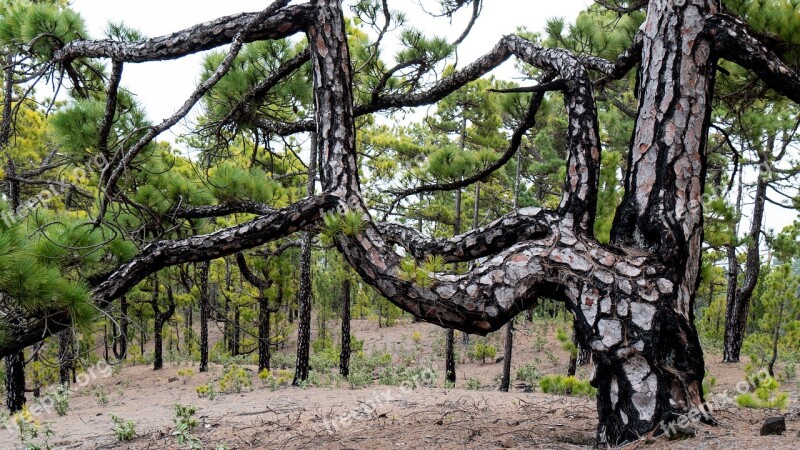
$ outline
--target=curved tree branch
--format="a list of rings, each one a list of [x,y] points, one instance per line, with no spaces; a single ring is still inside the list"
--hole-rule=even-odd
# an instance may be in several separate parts
[[[496,253],[522,241],[544,238],[550,231],[549,223],[553,221],[553,214],[536,208],[524,208],[505,215],[485,226],[451,238],[438,239],[426,237],[415,229],[394,223],[384,222],[375,224],[387,243],[400,245],[416,259],[421,260],[433,255],[440,255],[447,263],[469,261]]]
[[[785,63],[773,52],[753,35],[745,24],[734,17],[722,14],[718,14],[708,20],[707,30],[714,38],[714,48],[715,56],[727,59],[736,63],[745,68],[753,71],[766,85],[795,102],[800,104],[800,75]]]
[[[242,29],[262,13],[240,13],[205,22],[169,35],[149,39],[139,42],[122,42],[109,39],[99,40],[81,40],[69,42],[53,53],[53,61],[65,63],[77,58],[110,58],[116,61],[137,63],[150,61],[174,59],[190,54],[218,47],[230,43]],[[257,22],[243,37],[244,42],[251,42],[259,40],[272,40],[284,38],[303,30],[314,7],[308,3],[282,8],[289,1],[281,0],[277,3],[281,9],[277,10],[273,14]]]
[[[319,221],[323,213],[335,207],[337,199],[327,193],[305,198],[287,207],[244,223],[208,234],[176,240],[152,242],[131,260],[97,282],[92,291],[94,304],[101,309],[107,309],[113,300],[119,297],[148,276],[166,267],[183,263],[209,261],[240,252],[288,235]],[[23,326],[3,322],[5,329],[15,331],[7,334],[0,348],[0,358],[39,341],[71,325],[71,317],[67,311],[50,309],[41,311]]]

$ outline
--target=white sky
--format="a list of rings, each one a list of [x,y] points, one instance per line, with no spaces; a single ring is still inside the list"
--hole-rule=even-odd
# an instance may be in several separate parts
[[[120,22],[139,30],[149,37],[164,35],[221,16],[246,11],[257,11],[266,7],[270,0],[159,0],[116,1],[102,0],[73,0],[72,7],[83,15],[92,38],[101,38],[108,21]],[[504,34],[513,33],[518,26],[525,26],[530,30],[541,31],[549,17],[563,17],[571,22],[582,9],[591,4],[593,0],[569,0],[547,1],[521,0],[484,0],[483,11],[469,36],[459,49],[459,62],[460,66],[489,51]],[[177,110],[194,89],[197,83],[202,54],[194,54],[177,60],[126,65],[123,74],[122,85],[134,93],[144,105],[151,120],[157,123]],[[431,20],[419,11],[419,0],[389,0],[390,9],[404,8],[408,14],[409,25],[437,34],[445,34],[452,39],[460,34],[470,13],[466,10],[450,24],[446,19]],[[765,228],[779,230],[797,218],[797,212],[767,205]],[[393,54],[394,41],[388,40],[384,49],[384,55]],[[431,11],[435,10],[436,1],[424,0],[423,4]],[[504,76],[510,76],[509,63],[498,71]],[[173,131],[178,134],[184,133],[187,129],[181,123]],[[175,135],[164,134],[160,138],[172,141]],[[747,230],[746,219],[741,228]],[[345,5],[351,4],[352,0],[345,0]]]
[[[271,0],[230,0],[224,1],[198,0],[139,0],[135,1],[73,0],[72,8],[81,13],[93,38],[101,38],[109,21],[122,22],[150,37],[164,35],[215,18],[244,11],[257,11],[266,7]],[[459,52],[460,61],[466,63],[487,52],[505,34],[513,33],[517,27],[523,25],[532,30],[541,30],[549,17],[575,18],[582,9],[591,4],[592,0],[562,0],[555,2],[545,2],[526,0],[484,0],[483,12]],[[177,60],[124,65],[122,85],[133,92],[145,106],[151,120],[159,122],[179,108],[197,84],[202,54],[195,54]],[[389,0],[389,6],[393,9],[406,8],[410,25],[437,34],[445,34],[455,37],[460,34],[469,15],[467,9],[450,25],[446,19],[428,20],[420,11],[417,0]],[[429,10],[435,10],[437,2],[425,0],[424,5]],[[345,0],[345,6],[353,2]],[[392,45],[394,40],[386,43]]]

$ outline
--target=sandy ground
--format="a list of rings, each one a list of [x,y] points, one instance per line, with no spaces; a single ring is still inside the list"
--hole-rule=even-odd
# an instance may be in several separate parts
[[[196,386],[219,378],[222,368],[214,364],[206,375],[197,373],[185,384],[176,372],[185,366],[167,365],[161,372],[146,366],[128,366],[109,378],[99,378],[77,390],[70,402],[70,412],[63,418],[48,413],[38,418],[49,423],[55,434],[49,441],[56,448],[103,449],[107,448],[158,449],[183,448],[172,435],[175,403],[196,405],[199,424],[193,433],[203,443],[202,448],[215,449],[224,444],[230,449],[287,448],[373,449],[378,448],[565,448],[591,448],[594,443],[596,417],[595,400],[524,392],[518,388],[510,393],[496,392],[496,379],[502,371],[502,364],[470,362],[465,358],[466,349],[459,344],[462,362],[458,367],[457,389],[430,388],[406,389],[396,386],[374,386],[353,391],[346,383],[335,389],[319,388],[282,388],[272,392],[255,379],[252,392],[224,394],[213,400],[196,396]],[[792,393],[792,406],[785,412],[788,431],[782,436],[758,437],[758,431],[765,418],[778,413],[774,411],[750,410],[728,405],[715,412],[719,427],[699,426],[695,439],[668,442],[664,437],[637,442],[626,448],[679,449],[793,449],[800,448],[800,409],[796,383],[784,383],[782,389]],[[375,322],[353,321],[354,336],[365,340],[365,349],[390,353],[396,364],[433,365],[441,372],[443,363],[437,354],[444,341],[444,331],[428,324],[408,323],[380,329]],[[565,373],[567,356],[554,337],[554,326],[539,322],[518,328],[512,367],[533,362],[542,373]],[[744,378],[743,365],[720,365],[718,356],[707,355],[708,371],[719,379],[715,392],[731,389]],[[118,443],[111,429],[111,412],[136,422],[137,438],[129,443]],[[16,430],[0,430],[0,449],[22,448]],[[481,379],[481,391],[463,389],[468,377]],[[106,392],[108,405],[100,406],[94,394],[100,390]],[[490,338],[501,354],[502,333]],[[411,337],[415,330],[423,336],[418,344]],[[582,368],[584,378],[590,369]]]

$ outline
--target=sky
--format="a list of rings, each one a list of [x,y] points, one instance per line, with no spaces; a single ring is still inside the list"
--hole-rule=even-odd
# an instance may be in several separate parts
[[[123,22],[130,27],[137,29],[149,37],[164,35],[215,18],[244,11],[259,11],[269,4],[269,0],[139,0],[135,1],[73,0],[72,7],[84,17],[91,36],[98,39],[104,36],[104,30],[109,22]],[[488,52],[503,35],[512,33],[522,25],[533,31],[542,31],[548,18],[563,17],[571,22],[581,10],[592,4],[592,0],[569,0],[547,1],[521,0],[484,0],[483,10],[470,35],[459,49],[459,66],[463,65]],[[195,54],[176,60],[125,65],[121,85],[134,93],[146,109],[151,120],[157,123],[173,114],[196,87],[203,54]],[[408,24],[429,32],[454,38],[460,34],[469,17],[469,10],[459,15],[451,23],[444,19],[431,19],[419,10],[420,0],[389,0],[391,9],[403,8],[408,15]],[[797,218],[797,213],[767,204],[766,228],[778,230]],[[191,124],[184,121],[160,138],[174,142],[175,136],[185,133]],[[494,72],[503,77],[514,76],[510,61]],[[383,54],[393,54],[397,47],[396,40],[388,39]],[[430,11],[436,10],[436,0],[423,0],[422,5]],[[747,230],[749,220],[746,216],[741,230]],[[353,0],[344,0],[347,7]]]
[[[269,0],[229,0],[225,1],[197,0],[139,0],[135,1],[73,0],[72,8],[81,13],[93,38],[102,38],[108,22],[123,22],[130,27],[137,29],[149,37],[164,35],[215,18],[244,11],[257,11],[267,7]],[[481,16],[459,51],[459,59],[465,63],[489,51],[503,35],[513,33],[518,26],[525,26],[532,30],[542,30],[547,19],[554,17],[574,18],[583,9],[592,4],[592,0],[562,0],[555,2],[546,2],[526,0],[485,0]],[[202,54],[195,54],[174,61],[152,62],[124,65],[122,85],[133,92],[145,106],[151,120],[158,122],[174,113],[191,93],[197,83]],[[466,10],[450,24],[446,19],[429,20],[420,9],[418,0],[389,0],[390,9],[406,9],[411,26],[455,37],[460,34],[469,15]],[[438,3],[433,0],[426,0],[421,4],[428,10],[434,10]],[[387,41],[387,46],[395,45],[396,39]],[[345,6],[353,2],[345,0]],[[388,54],[395,53],[389,48]]]

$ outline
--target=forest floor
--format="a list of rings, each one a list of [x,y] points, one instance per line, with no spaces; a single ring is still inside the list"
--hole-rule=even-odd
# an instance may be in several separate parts
[[[198,397],[196,387],[221,378],[222,366],[213,363],[208,373],[197,373],[197,366],[167,362],[159,372],[146,365],[126,366],[107,377],[92,377],[86,385],[75,388],[68,414],[60,417],[51,412],[35,417],[55,432],[48,442],[55,448],[76,449],[158,449],[189,448],[173,435],[174,403],[196,406],[198,425],[191,433],[205,449],[296,448],[364,449],[403,448],[551,448],[593,448],[597,416],[594,399],[525,392],[519,382],[510,393],[497,392],[497,379],[502,371],[502,363],[493,361],[485,363],[470,362],[457,332],[457,346],[460,350],[457,388],[421,387],[414,389],[374,384],[363,389],[351,389],[347,382],[328,388],[266,388],[254,375],[252,391],[222,394],[214,400]],[[670,449],[800,449],[800,405],[797,382],[784,382],[780,389],[790,393],[790,408],[781,412],[741,408],[733,402],[716,407],[714,414],[720,426],[695,425],[698,434],[693,439],[670,441],[663,437],[644,439],[625,448]],[[442,386],[444,331],[430,324],[402,322],[390,328],[379,328],[375,321],[353,320],[353,335],[364,340],[365,353],[378,352],[392,354],[393,364],[427,367],[431,364],[439,373],[436,386]],[[565,374],[568,356],[555,337],[555,324],[537,321],[517,327],[511,377],[520,365],[533,363],[542,374]],[[745,378],[744,364],[721,364],[719,355],[707,351],[706,362],[709,372],[717,378],[716,393],[731,391]],[[112,431],[111,412],[136,423],[137,438],[120,444]],[[782,436],[759,437],[758,432],[766,416],[785,415],[787,430]],[[0,429],[0,449],[23,448],[16,429]],[[503,330],[487,339],[502,353]],[[468,377],[480,380],[480,390],[466,390]],[[190,377],[180,377],[177,371],[191,366],[195,373]],[[587,379],[589,367],[581,367],[578,376]],[[295,349],[288,347],[281,352],[291,355]],[[418,343],[411,336],[417,331]]]

